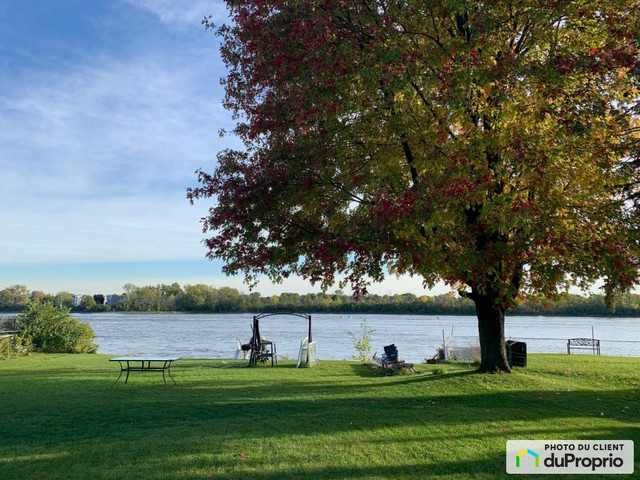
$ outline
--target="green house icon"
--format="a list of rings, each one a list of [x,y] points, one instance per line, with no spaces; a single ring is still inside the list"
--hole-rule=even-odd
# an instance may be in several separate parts
[[[528,454],[534,457],[535,459],[535,467],[539,467],[539,454],[529,449],[526,449],[516,455],[516,467],[519,468],[520,466],[520,458],[524,455]]]

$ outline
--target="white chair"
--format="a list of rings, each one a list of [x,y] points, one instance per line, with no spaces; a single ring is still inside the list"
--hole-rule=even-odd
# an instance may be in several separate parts
[[[301,363],[303,354],[306,349],[307,354],[308,356],[308,347],[309,343],[308,341],[308,337],[305,337],[302,341],[300,345],[299,354],[297,363],[296,368],[300,368],[299,367]]]
[[[238,359],[240,355],[241,353],[244,360],[248,359],[249,351],[242,348],[242,343],[240,339],[236,338],[237,344],[236,351],[234,357],[234,359]]]

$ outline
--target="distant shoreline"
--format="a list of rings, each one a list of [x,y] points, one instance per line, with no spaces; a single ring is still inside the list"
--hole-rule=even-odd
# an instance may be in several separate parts
[[[423,295],[418,296],[411,293],[388,295],[369,294],[356,299],[338,290],[332,293],[324,292],[303,294],[283,293],[279,295],[263,296],[257,292],[246,294],[230,287],[217,288],[202,284],[181,286],[175,282],[172,285],[140,286],[126,284],[121,295],[106,295],[102,294],[77,296],[65,291],[52,295],[41,292],[29,292],[25,286],[16,285],[0,291],[0,317],[18,313],[31,302],[50,302],[70,309],[74,313],[105,312],[109,311],[139,313],[240,313],[294,311],[308,313],[422,315],[476,315],[475,306],[472,301],[452,293],[433,296]],[[608,311],[605,305],[604,295],[592,295],[588,297],[571,294],[560,296],[555,299],[523,299],[517,307],[507,311],[507,316],[584,317],[618,318],[623,317],[640,317],[640,294],[630,293],[620,297],[614,312]]]

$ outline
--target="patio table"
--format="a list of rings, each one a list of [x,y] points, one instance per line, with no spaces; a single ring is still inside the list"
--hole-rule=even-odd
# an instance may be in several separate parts
[[[176,385],[175,379],[172,377],[170,367],[173,362],[180,359],[180,357],[167,357],[145,356],[136,357],[134,356],[123,356],[109,359],[110,362],[118,362],[120,366],[120,374],[116,380],[111,386],[111,388],[115,385],[126,371],[125,384],[127,384],[130,372],[162,372],[162,376],[165,387],[167,387],[167,383],[165,374],[166,372]]]

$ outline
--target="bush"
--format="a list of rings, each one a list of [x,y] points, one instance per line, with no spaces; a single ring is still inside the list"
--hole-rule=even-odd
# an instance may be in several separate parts
[[[87,323],[81,322],[71,316],[70,310],[47,303],[30,303],[24,313],[19,315],[17,325],[21,336],[31,343],[34,351],[45,353],[96,353],[97,346],[93,341],[96,336],[91,326]]]
[[[354,343],[354,347],[358,354],[351,357],[355,360],[366,362],[370,361],[371,353],[371,339],[375,330],[368,326],[366,319],[363,319],[360,324],[361,328],[361,333],[359,337],[354,332],[348,332],[348,334],[352,339]]]
[[[28,340],[16,335],[11,335],[0,338],[0,359],[5,359],[19,356],[28,355],[30,348],[30,344]]]
[[[447,373],[448,371],[448,369],[444,366],[438,366],[440,367],[436,367],[432,370],[432,374],[437,375],[442,375]]]

